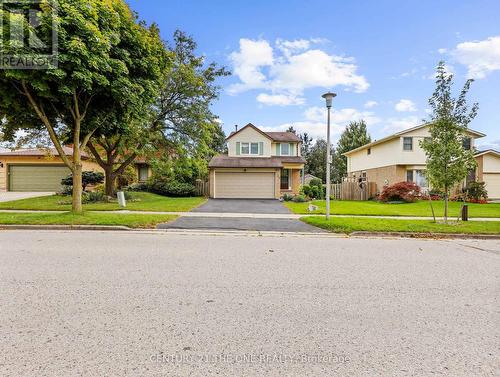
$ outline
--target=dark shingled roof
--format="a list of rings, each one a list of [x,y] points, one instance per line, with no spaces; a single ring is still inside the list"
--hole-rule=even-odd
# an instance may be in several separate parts
[[[226,155],[220,155],[213,157],[209,164],[209,168],[282,168],[284,163],[295,163],[302,164],[306,162],[303,158],[298,156],[292,157],[280,156],[282,157],[230,157]]]

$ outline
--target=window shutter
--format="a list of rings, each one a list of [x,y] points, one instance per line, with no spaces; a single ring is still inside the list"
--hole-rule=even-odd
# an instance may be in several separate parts
[[[263,142],[259,142],[259,155],[263,155],[263,147],[264,143]]]
[[[236,155],[240,155],[240,142],[237,142],[236,145]]]
[[[295,144],[293,143],[289,143],[289,147],[290,153],[291,156],[295,156]]]
[[[279,156],[281,155],[281,145],[282,144],[278,143],[276,145],[276,155]]]

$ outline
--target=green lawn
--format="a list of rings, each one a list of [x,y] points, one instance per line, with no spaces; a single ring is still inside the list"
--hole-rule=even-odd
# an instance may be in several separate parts
[[[169,222],[178,217],[174,215],[117,214],[114,214],[90,212],[86,212],[82,215],[76,215],[69,212],[63,213],[0,213],[0,224],[5,225],[118,225],[127,226],[133,228],[155,228],[157,224],[162,223]]]
[[[426,220],[409,220],[387,219],[357,218],[332,218],[328,221],[323,217],[312,216],[301,218],[302,221],[314,226],[325,229],[331,232],[342,233],[350,233],[356,231],[389,232],[439,233],[480,234],[500,234],[500,221],[488,221],[478,222],[474,221],[457,223],[448,225],[436,223]]]
[[[393,204],[389,204],[372,201],[331,201],[331,213],[345,215],[375,215],[398,216],[433,216],[428,201],[419,201],[415,203]],[[469,217],[500,217],[500,202],[493,204],[469,204]],[[314,201],[311,203],[319,207],[318,211],[312,212],[308,212],[308,207],[309,203],[303,203],[285,202],[285,205],[293,212],[299,214],[325,214],[325,201]],[[455,202],[450,202],[449,206],[450,210],[450,216],[457,217],[460,211],[461,203]],[[443,215],[444,205],[444,201],[433,201],[433,205],[437,216],[439,217]]]
[[[205,202],[207,200],[202,197],[193,197],[179,198],[167,197],[145,192],[135,192],[131,194],[136,201],[128,201],[126,209],[134,211],[178,212],[187,212]],[[40,197],[19,200],[15,201],[0,203],[0,209],[23,210],[60,210],[64,211],[71,210],[70,197],[66,197],[56,195],[52,196]],[[84,210],[101,211],[117,210],[121,209],[115,201],[110,203],[92,203],[84,205]],[[61,204],[62,201],[69,204]]]

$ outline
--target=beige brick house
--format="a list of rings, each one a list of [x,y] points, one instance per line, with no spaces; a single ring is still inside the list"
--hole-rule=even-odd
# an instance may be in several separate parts
[[[215,156],[209,164],[210,198],[244,198],[267,199],[278,199],[285,193],[297,194],[300,190],[301,176],[305,161],[301,155],[301,142],[299,137],[293,133],[287,132],[264,132],[250,123],[244,127],[230,134],[226,141],[229,154]]]
[[[403,181],[413,181],[426,190],[428,186],[424,173],[426,168],[426,154],[420,146],[420,141],[429,136],[429,124],[423,124],[418,126],[396,133],[382,139],[374,141],[344,154],[347,158],[347,168],[348,176],[352,178],[374,182],[378,185],[376,190],[381,191],[384,186]],[[500,161],[498,152],[492,151],[475,154],[478,161],[478,170],[475,175],[478,180],[486,182],[490,198],[500,198]],[[468,129],[468,136],[464,141],[464,148],[474,149],[476,139],[486,136],[483,133]],[[486,163],[482,163],[483,159]]]

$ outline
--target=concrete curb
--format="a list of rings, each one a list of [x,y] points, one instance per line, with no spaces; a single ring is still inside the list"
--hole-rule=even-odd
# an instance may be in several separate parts
[[[424,233],[402,232],[372,232],[358,231],[350,233],[349,237],[360,238],[370,237],[389,238],[409,238],[432,239],[465,239],[500,240],[500,234],[497,235],[493,234],[465,234],[443,233]]]
[[[125,226],[115,226],[93,225],[4,225],[0,224],[0,230],[76,230],[99,231],[129,231],[136,230]]]

